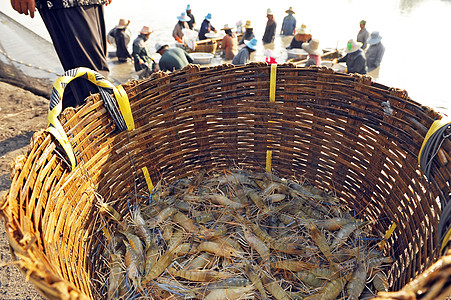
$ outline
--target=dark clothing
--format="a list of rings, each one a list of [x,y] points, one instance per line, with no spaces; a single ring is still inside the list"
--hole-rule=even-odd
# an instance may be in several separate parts
[[[367,63],[368,71],[369,72],[375,69],[380,66],[385,50],[385,48],[381,42],[379,42],[379,43],[371,45],[370,46],[366,52],[366,59]]]
[[[189,29],[194,30],[195,18],[191,12],[190,10],[190,12],[186,11],[186,14],[189,18],[190,16],[190,21],[187,21],[187,22]]]
[[[194,63],[192,57],[184,50],[180,48],[169,48],[165,50],[159,62],[159,66],[162,71],[172,71],[181,69],[190,63]]]
[[[273,20],[268,20],[262,40],[264,44],[271,43],[274,41],[275,37],[277,23]]]
[[[52,9],[52,10],[56,9],[69,8],[77,6],[103,5],[108,3],[108,0],[36,0],[35,3],[36,3],[36,7],[39,11],[45,9]]]
[[[116,57],[117,55],[119,62],[123,62],[127,61],[127,58],[132,58],[131,54],[129,52],[125,43],[125,38],[126,40],[125,33],[125,28],[119,29],[121,28],[115,28],[112,34],[115,40],[116,48]]]
[[[303,40],[297,41],[294,36],[290,44],[286,49],[302,49],[302,44],[305,42],[301,41]],[[310,38],[306,43],[308,44],[311,40]]]
[[[357,51],[350,53],[348,53],[343,57],[338,60],[338,62],[346,62],[347,68],[347,73],[352,73],[367,74],[366,66],[366,62],[365,58],[363,54],[363,50],[359,49]]]
[[[253,39],[254,37],[255,39],[255,36],[253,32],[253,29],[246,29],[246,31],[244,32],[242,37],[238,43],[238,45],[243,45],[245,40],[249,41]]]
[[[207,33],[211,31],[215,31],[215,29],[208,20],[204,19],[204,20],[201,25],[199,32],[199,40],[204,40],[208,38],[204,35]]]
[[[133,49],[132,54],[134,61],[134,63],[135,71],[139,71],[145,68],[151,69],[155,69],[153,67],[153,59],[149,56],[146,45],[145,35],[141,34],[139,34],[137,38],[134,40],[133,45]],[[143,65],[139,64],[139,59],[143,60],[146,65]]]
[[[65,71],[79,67],[86,67],[95,71],[107,73],[109,70],[106,57],[107,52],[106,31],[104,19],[104,9],[102,5],[96,5],[80,6],[74,5],[59,9],[48,9],[48,7],[40,5],[41,8],[39,12],[51,38],[57,54]],[[70,106],[75,107],[84,103],[84,99],[92,93],[98,93],[98,88],[84,79],[76,79],[70,83],[72,94],[64,92],[63,108]],[[70,2],[62,1],[65,5]],[[41,1],[39,3],[43,4],[48,3]],[[66,7],[61,4],[60,7]],[[57,1],[53,1],[56,5]]]
[[[296,21],[295,17],[291,14],[288,15],[284,17],[281,30],[282,30],[282,35],[294,35],[294,31],[296,27]]]
[[[232,62],[233,65],[244,65],[248,63],[250,59],[250,54],[252,50],[246,46],[247,47],[243,47],[233,59]]]

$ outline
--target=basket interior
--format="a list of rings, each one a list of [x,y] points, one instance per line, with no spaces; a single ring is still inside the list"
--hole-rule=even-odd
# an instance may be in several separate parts
[[[297,68],[291,65],[278,65],[277,72],[275,102],[269,102],[271,69],[268,65],[255,63],[235,68],[229,65],[201,69],[193,65],[170,75],[160,73],[147,80],[130,82],[124,87],[129,97],[136,128],[132,131],[118,133],[101,100],[95,94],[81,110],[66,109],[61,118],[74,149],[78,164],[71,172],[55,152],[58,148],[49,134],[43,133],[36,137],[27,156],[16,169],[9,197],[10,212],[8,222],[16,240],[21,241],[27,231],[37,236],[37,242],[31,248],[48,272],[69,282],[71,287],[90,298],[97,298],[102,272],[108,268],[101,251],[104,242],[95,201],[94,191],[123,212],[128,204],[114,201],[125,197],[129,191],[149,192],[141,168],[147,167],[153,182],[163,179],[169,181],[196,174],[199,169],[219,170],[233,166],[258,171],[265,170],[267,149],[272,151],[272,171],[282,177],[304,178],[314,185],[333,192],[349,206],[357,217],[372,221],[374,234],[382,237],[394,222],[397,226],[382,250],[396,260],[389,273],[391,290],[398,290],[438,258],[436,229],[441,208],[450,199],[450,168],[434,159],[432,176],[429,182],[418,168],[417,156],[429,126],[439,116],[436,112],[409,99],[406,92],[373,83],[369,77],[342,75],[325,68]],[[384,111],[382,103],[388,101],[393,112]],[[440,154],[450,161],[449,152]]]

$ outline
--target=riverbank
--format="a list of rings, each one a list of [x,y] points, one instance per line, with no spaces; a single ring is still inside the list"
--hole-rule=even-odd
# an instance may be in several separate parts
[[[30,143],[30,140],[35,132],[45,128],[47,124],[47,113],[49,101],[45,98],[29,91],[30,88],[40,93],[46,90],[36,87],[43,83],[38,81],[35,87],[31,88],[26,84],[28,90],[5,82],[5,78],[1,77],[0,80],[0,199],[9,190],[11,182],[10,179],[10,166],[15,157],[21,154],[25,154]],[[0,299],[9,300],[37,299],[39,300],[44,299],[38,293],[32,284],[26,281],[24,276],[13,263],[8,244],[4,227],[4,221],[1,219],[0,232]],[[23,85],[14,78],[10,78],[9,82],[14,82],[19,85]],[[5,68],[0,68],[0,75],[5,72]]]

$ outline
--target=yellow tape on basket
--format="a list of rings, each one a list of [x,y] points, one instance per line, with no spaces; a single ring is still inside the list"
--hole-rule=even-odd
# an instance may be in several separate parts
[[[384,237],[384,240],[380,242],[380,246],[379,246],[381,250],[382,250],[386,243],[386,242],[390,237],[393,233],[397,226],[395,222],[393,222],[389,229],[387,231]]]
[[[442,119],[434,121],[431,126],[425,137],[419,152],[418,159],[418,164],[421,164],[421,156],[423,152],[423,150],[429,139],[435,132],[444,126],[451,124],[451,120],[448,118],[442,118]]]
[[[56,138],[63,148],[69,159],[72,170],[76,165],[76,161],[73,149],[69,142],[68,137],[58,118],[58,117],[62,111],[62,101],[65,87],[73,80],[82,76],[86,79],[100,87],[105,88],[112,89],[118,103],[122,115],[129,131],[134,129],[134,123],[128,98],[126,92],[121,85],[117,88],[100,74],[88,68],[80,67],[66,72],[65,75],[58,78],[53,85],[53,89],[56,95],[52,92],[51,103],[53,102],[53,107],[49,108],[48,117],[48,126],[47,131],[51,133]]]
[[[271,150],[267,150],[266,153],[266,168],[267,172],[271,172],[272,164],[272,152]]]
[[[122,85],[120,85],[113,89],[114,94],[119,106],[120,111],[126,123],[128,131],[135,129],[135,126],[133,116],[131,110],[130,103],[127,95]]]
[[[270,102],[275,102],[276,81],[277,75],[277,64],[271,64],[270,81]]]
[[[142,169],[143,173],[144,176],[150,193],[152,193],[152,191],[154,188],[153,184],[150,177],[147,167],[143,167]]]
[[[449,240],[450,242],[451,236],[451,227],[447,232],[443,239],[440,251],[441,253],[447,244]]]

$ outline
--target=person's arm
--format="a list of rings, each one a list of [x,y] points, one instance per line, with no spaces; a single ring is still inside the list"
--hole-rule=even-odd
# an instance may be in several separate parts
[[[341,58],[336,61],[338,62],[346,62],[347,60],[347,54]]]
[[[11,0],[11,4],[12,8],[21,14],[25,14],[26,15],[30,14],[30,18],[34,18],[34,13],[36,9],[36,5],[35,0]]]

